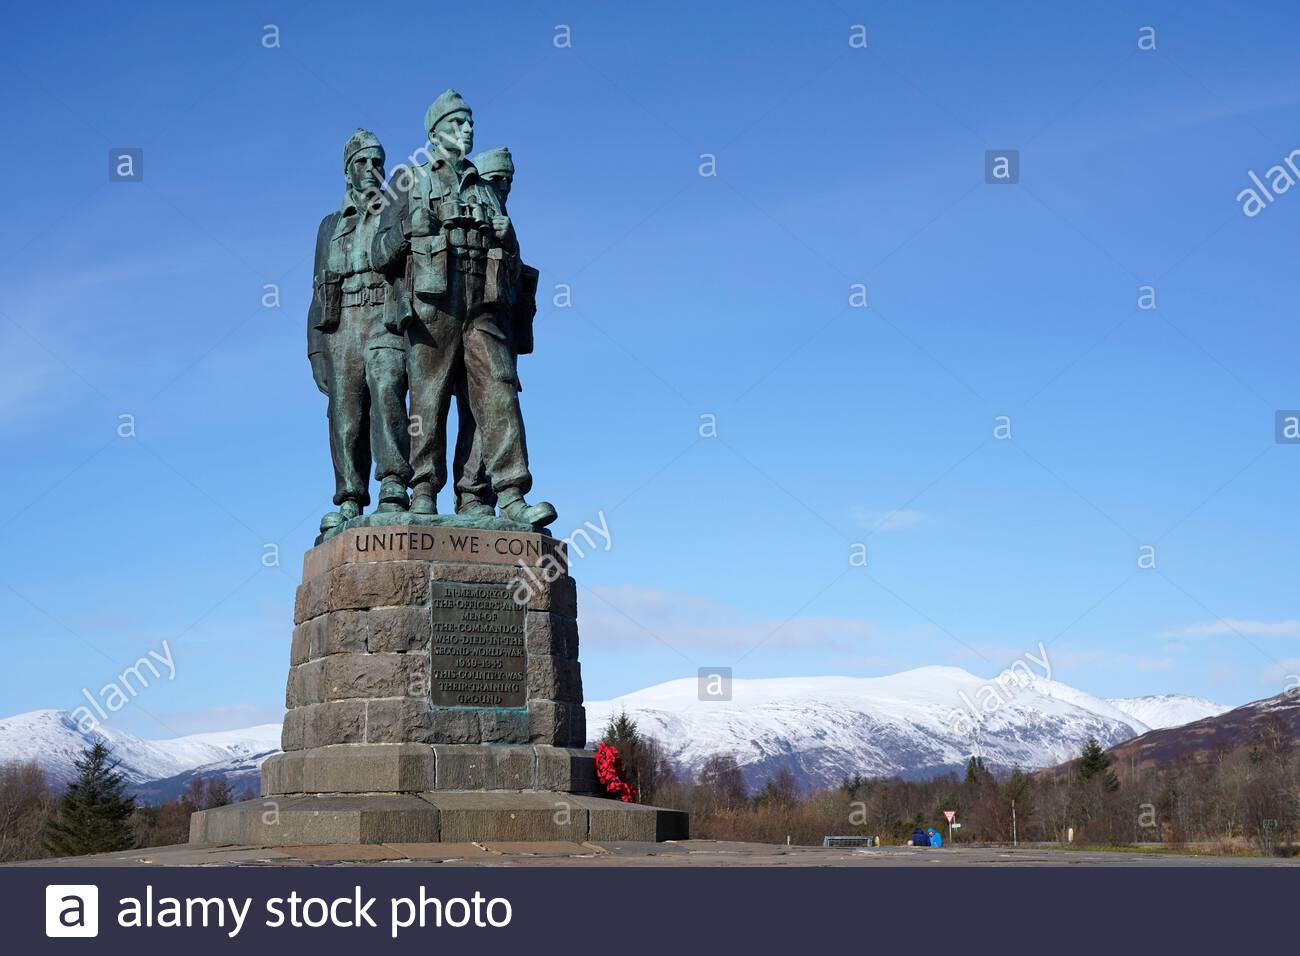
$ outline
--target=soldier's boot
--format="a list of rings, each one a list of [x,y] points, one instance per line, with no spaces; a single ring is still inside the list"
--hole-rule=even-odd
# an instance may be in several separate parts
[[[470,494],[460,494],[458,498],[456,511],[458,515],[473,517],[493,517],[496,513],[495,508],[489,503],[476,495]]]
[[[354,499],[345,499],[339,506],[337,511],[327,513],[320,521],[320,533],[325,534],[335,529],[351,518],[359,516],[362,512],[362,505]]]
[[[414,486],[412,490],[412,497],[409,509],[411,513],[433,515],[437,514],[436,500],[431,484],[423,482]]]
[[[523,498],[519,497],[501,506],[500,513],[505,517],[513,521],[530,525],[536,528],[544,527],[557,519],[557,513],[553,505],[544,501],[529,505]]]
[[[376,509],[378,513],[403,512],[409,510],[410,504],[404,482],[394,477],[382,479],[379,496],[379,503]]]

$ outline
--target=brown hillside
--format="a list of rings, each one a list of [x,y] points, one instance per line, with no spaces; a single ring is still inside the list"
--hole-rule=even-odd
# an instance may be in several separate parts
[[[1203,762],[1215,756],[1251,746],[1280,747],[1300,747],[1300,693],[1293,690],[1276,696],[1244,705],[1226,713],[1177,727],[1154,730],[1111,748],[1108,753],[1119,768],[1160,769],[1189,762]]]

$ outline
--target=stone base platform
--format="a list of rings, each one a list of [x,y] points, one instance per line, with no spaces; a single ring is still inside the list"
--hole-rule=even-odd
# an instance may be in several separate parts
[[[274,847],[511,842],[666,841],[688,836],[687,813],[612,801],[598,784],[587,736],[579,659],[576,582],[568,573],[567,542],[496,517],[471,525],[452,517],[395,513],[363,516],[348,522],[305,554],[290,646],[281,750],[260,765],[260,798],[194,813],[190,841],[197,846],[267,846]]]
[[[688,838],[688,813],[557,791],[445,791],[412,794],[323,794],[263,798],[197,812],[191,818],[190,844],[226,846],[311,846],[353,844],[454,843],[562,841],[570,842],[607,841],[655,842]]]
[[[558,791],[576,794],[599,794],[592,751],[543,745],[450,745],[408,743],[400,744],[339,744],[277,754],[266,759],[261,768],[261,795],[265,798],[326,793],[415,793],[427,791]]]

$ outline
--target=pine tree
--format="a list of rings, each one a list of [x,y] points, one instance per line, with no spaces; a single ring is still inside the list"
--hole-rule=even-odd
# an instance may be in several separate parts
[[[841,790],[851,799],[856,798],[858,791],[865,787],[867,780],[861,774],[856,772],[851,776],[845,776],[842,780],[840,786]]]
[[[1034,816],[1035,807],[1034,794],[1034,781],[1016,766],[1003,785],[1004,823],[1007,813],[1013,817],[1013,834],[1018,837],[1028,832],[1028,827]]]
[[[625,711],[616,716],[611,718],[604,731],[601,740],[605,743],[622,751],[626,748],[634,747],[639,741],[640,737],[637,725],[634,719],[628,716]]]
[[[992,780],[992,774],[987,769],[982,756],[970,756],[967,764],[964,783],[968,785],[981,784]]]
[[[601,741],[617,749],[620,755],[626,782],[635,790],[637,802],[652,803],[661,777],[668,768],[669,762],[656,741],[641,734],[635,720],[623,712],[611,718],[602,735]]]
[[[228,782],[224,776],[215,776],[207,779],[206,794],[206,808],[225,806],[233,802]]]
[[[61,801],[58,818],[48,824],[45,837],[47,848],[56,855],[69,856],[128,849],[135,843],[129,820],[135,807],[134,797],[126,795],[123,775],[117,771],[109,748],[102,740],[94,742],[75,762],[79,777],[70,784]]]
[[[1003,786],[1006,799],[1017,802],[1022,814],[1029,814],[1032,805],[1033,795],[1033,781],[1016,766]]]
[[[1086,782],[1100,776],[1103,788],[1110,792],[1118,791],[1120,785],[1117,777],[1111,769],[1111,761],[1095,738],[1090,738],[1082,749],[1079,766],[1079,777],[1081,781]]]
[[[782,767],[769,779],[764,787],[755,797],[753,802],[755,809],[761,808],[769,804],[783,810],[788,809],[796,803],[798,798],[798,784],[791,770],[787,767]]]

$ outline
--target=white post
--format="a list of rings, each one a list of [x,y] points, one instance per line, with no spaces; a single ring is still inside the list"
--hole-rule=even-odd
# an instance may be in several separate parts
[[[1015,802],[1013,799],[1011,802],[1013,841],[1013,846],[1018,846],[1018,842],[1016,822],[1016,809]]]

